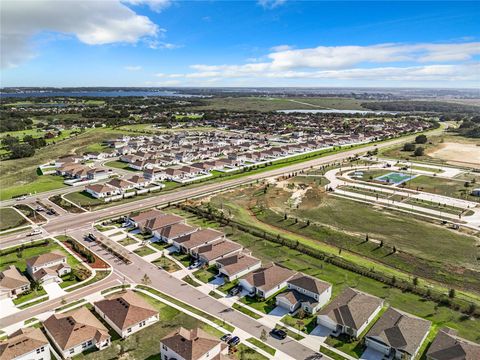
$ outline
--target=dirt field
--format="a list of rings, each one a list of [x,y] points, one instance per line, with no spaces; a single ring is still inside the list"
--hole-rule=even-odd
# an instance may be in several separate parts
[[[439,159],[444,160],[448,163],[452,164],[465,165],[477,168],[480,168],[480,147],[475,144],[471,144],[448,142],[444,142],[446,143],[440,144],[439,148],[428,154],[432,157]]]

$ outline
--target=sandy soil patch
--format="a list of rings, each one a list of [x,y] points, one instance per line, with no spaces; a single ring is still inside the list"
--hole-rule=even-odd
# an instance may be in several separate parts
[[[480,146],[473,144],[464,144],[460,143],[446,142],[447,143],[440,144],[439,148],[429,154],[431,157],[440,159],[452,164],[462,164],[470,166],[477,168],[480,168]]]

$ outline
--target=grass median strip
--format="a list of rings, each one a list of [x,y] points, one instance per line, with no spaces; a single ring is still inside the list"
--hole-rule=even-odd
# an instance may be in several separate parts
[[[184,309],[196,314],[222,327],[232,333],[236,328],[231,325],[224,322],[224,321],[217,318],[200,310],[185,303],[179,300],[162,293],[159,291],[146,286],[138,285],[137,288],[147,291],[161,298],[177,305]]]
[[[260,349],[268,353],[273,356],[274,354],[275,356],[276,350],[273,348],[272,348],[261,341],[257,340],[258,339],[251,337],[253,338],[250,338],[246,339],[246,341],[254,345]]]
[[[232,307],[237,310],[255,319],[259,319],[263,316],[261,316],[253,311],[237,303],[234,303]]]

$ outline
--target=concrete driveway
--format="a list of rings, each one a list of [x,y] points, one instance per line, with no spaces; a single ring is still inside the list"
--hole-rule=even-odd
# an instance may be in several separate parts
[[[66,294],[66,292],[55,282],[43,285],[44,290],[48,293],[49,299],[52,299],[60,297]]]
[[[289,311],[283,307],[277,306],[269,313],[268,314],[269,316],[273,316],[281,318],[282,317],[289,313]]]
[[[310,334],[311,335],[322,337],[327,337],[331,334],[332,330],[326,327],[321,325],[317,325],[312,331]]]
[[[223,285],[225,283],[224,280],[223,276],[216,276],[213,280],[208,283],[216,287]]]
[[[19,311],[20,311],[14,304],[12,300],[13,299],[7,298],[9,299],[1,299],[0,301],[1,317],[7,316],[15,313]]]
[[[383,354],[375,350],[368,348],[367,348],[361,356],[360,359],[363,360],[382,360],[384,356]]]

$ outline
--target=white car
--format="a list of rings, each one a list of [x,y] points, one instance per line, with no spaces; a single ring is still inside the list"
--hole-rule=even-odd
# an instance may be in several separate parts
[[[42,231],[39,227],[38,229],[34,229],[27,235],[32,236],[42,234]]]

